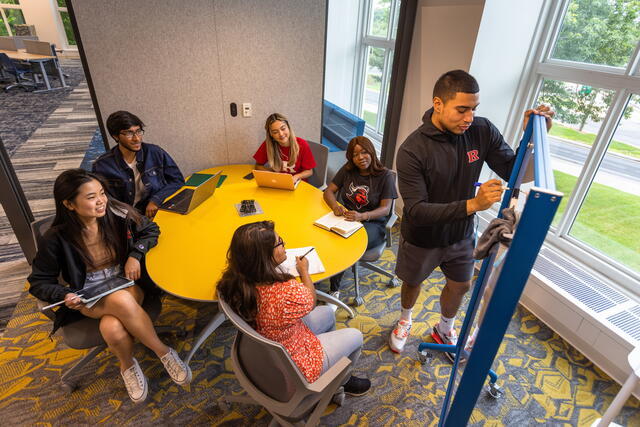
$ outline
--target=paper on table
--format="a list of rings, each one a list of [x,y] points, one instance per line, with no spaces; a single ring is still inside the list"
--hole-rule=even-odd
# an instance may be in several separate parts
[[[300,277],[296,268],[296,256],[301,256],[308,252],[313,246],[309,246],[307,247],[286,249],[287,259],[277,267],[283,272],[287,272],[293,276]],[[325,268],[316,250],[314,250],[304,257],[309,261],[309,274],[325,273]]]

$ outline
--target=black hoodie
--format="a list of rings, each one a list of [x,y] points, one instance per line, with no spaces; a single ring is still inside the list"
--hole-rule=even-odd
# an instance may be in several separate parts
[[[403,142],[398,152],[396,164],[398,175],[399,188],[404,204],[401,231],[403,238],[413,245],[426,248],[445,247],[471,236],[473,231],[473,215],[467,215],[465,202],[475,196],[474,183],[478,180],[484,162],[504,180],[508,180],[515,160],[515,153],[507,144],[497,128],[486,118],[476,117],[469,128],[461,135],[441,131],[431,122],[432,108],[423,115],[423,124]]]

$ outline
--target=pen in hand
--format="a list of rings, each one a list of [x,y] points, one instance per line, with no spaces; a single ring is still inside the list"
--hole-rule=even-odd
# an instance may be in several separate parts
[[[475,182],[474,185],[474,187],[479,187],[484,184],[480,182]],[[506,191],[507,190],[509,190],[509,187],[503,185],[502,188],[502,189]]]
[[[65,301],[64,299],[56,303],[43,307],[39,310],[44,311],[45,311],[54,307],[61,305],[65,303]],[[83,296],[83,294],[77,294],[76,293],[77,297],[82,298]]]
[[[300,260],[304,258],[316,248],[312,247],[311,249],[301,256],[299,258]]]

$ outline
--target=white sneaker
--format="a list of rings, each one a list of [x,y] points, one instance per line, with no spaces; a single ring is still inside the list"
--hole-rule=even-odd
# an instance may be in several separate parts
[[[412,324],[411,322],[406,320],[400,319],[393,330],[390,335],[389,344],[391,350],[397,353],[401,353],[402,352],[408,337]]]
[[[341,298],[340,297],[340,292],[338,291],[336,291],[329,294],[329,295],[337,299]],[[338,307],[336,304],[331,303],[327,303],[327,307],[328,305],[333,311],[335,313]]]
[[[160,358],[161,361],[174,382],[179,385],[184,385],[190,383],[192,379],[192,373],[188,365],[183,362],[173,348],[169,348],[169,352]]]
[[[133,365],[125,371],[120,373],[123,379],[129,396],[134,403],[139,403],[144,401],[148,394],[148,386],[147,381],[136,359],[133,357]]]

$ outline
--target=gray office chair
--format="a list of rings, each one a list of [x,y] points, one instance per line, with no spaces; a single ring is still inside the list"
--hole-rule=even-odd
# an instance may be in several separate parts
[[[71,378],[77,373],[88,363],[107,347],[99,331],[99,320],[86,318],[59,328],[64,342],[70,348],[81,350],[92,349],[66,372],[61,374],[61,386],[68,394],[78,387],[78,383]],[[36,248],[45,232],[49,229],[53,221],[53,215],[36,221],[31,224],[32,234]],[[149,298],[144,300],[143,307],[153,322],[159,316],[162,306],[160,298]],[[158,333],[173,332],[180,336],[185,334],[181,328],[168,326],[155,328]],[[55,318],[53,310],[49,309],[43,312],[52,322]],[[38,309],[41,309],[50,303],[37,300]]]
[[[324,191],[327,185],[326,182],[329,151],[328,147],[316,142],[308,141],[309,146],[316,162],[313,175],[307,180],[310,184]]]
[[[273,417],[269,426],[281,425],[286,426],[302,425],[309,426],[317,425],[327,406],[332,399],[340,406],[345,396],[341,384],[348,378],[352,369],[351,362],[346,356],[341,359],[314,382],[310,384],[297,367],[283,346],[260,335],[227,305],[223,300],[219,299],[219,307],[238,330],[231,351],[233,370],[240,384],[249,396],[225,396],[219,402],[222,409],[227,411],[229,402],[257,403],[263,406]]]

